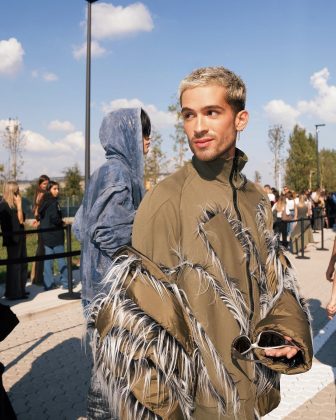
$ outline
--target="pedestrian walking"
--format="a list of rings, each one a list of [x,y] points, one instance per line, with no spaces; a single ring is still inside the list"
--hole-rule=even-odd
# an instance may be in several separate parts
[[[58,228],[57,230],[45,232],[41,232],[44,248],[45,255],[52,255],[65,252],[64,247],[64,224],[61,209],[58,201],[59,191],[59,185],[57,182],[50,180],[46,191],[39,206],[40,229]],[[46,291],[58,287],[54,279],[53,268],[53,259],[44,260],[44,286]],[[68,289],[68,274],[67,265],[64,257],[57,257],[56,259],[60,275],[60,280],[59,282],[63,289]]]
[[[267,195],[244,176],[242,170],[247,161],[246,155],[236,147],[237,136],[247,125],[248,113],[245,109],[245,85],[237,75],[221,66],[197,69],[184,79],[180,86],[181,114],[193,157],[191,162],[161,182],[146,194],[137,212],[132,233],[132,247],[119,252],[104,282],[108,292],[99,296],[91,305],[88,312],[88,324],[95,327],[93,337],[95,367],[109,402],[111,415],[123,419],[240,419],[251,420],[270,412],[280,402],[279,373],[299,373],[310,369],[312,361],[312,347],[307,308],[300,298],[292,268],[272,232],[272,213]]]
[[[3,245],[7,250],[7,259],[27,258],[26,239],[24,232],[24,227],[25,215],[22,208],[22,199],[17,182],[13,181],[9,181],[4,183],[2,200],[0,202],[0,220],[3,237]],[[28,271],[28,266],[26,262],[7,264],[5,297],[11,300],[22,299],[26,299],[28,295],[26,291],[26,286]]]

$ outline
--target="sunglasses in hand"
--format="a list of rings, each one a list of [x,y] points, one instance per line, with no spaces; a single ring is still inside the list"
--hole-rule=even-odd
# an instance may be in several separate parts
[[[257,363],[262,363],[257,360],[252,360],[247,357],[247,353],[256,348],[265,350],[270,349],[277,349],[287,347],[291,347],[298,348],[293,342],[288,340],[281,334],[275,331],[271,330],[267,330],[260,333],[254,343],[252,343],[250,338],[246,335],[242,335],[235,338],[232,343],[231,351],[234,358],[252,362]],[[281,358],[271,357],[272,360],[276,361],[276,360],[288,363],[288,359],[287,361],[286,358]]]

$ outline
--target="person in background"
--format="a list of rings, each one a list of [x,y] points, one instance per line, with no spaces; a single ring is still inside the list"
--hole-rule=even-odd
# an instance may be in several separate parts
[[[275,196],[269,184],[265,184],[267,185],[264,185],[264,190],[266,193],[270,201],[272,207],[274,205],[276,200],[275,201]]]
[[[81,262],[80,267],[82,287],[82,300],[84,308],[88,307],[89,302],[97,296],[102,288],[101,282],[110,267],[112,255],[121,247],[130,244],[132,228],[135,213],[144,195],[144,157],[148,152],[150,143],[151,123],[147,114],[142,108],[126,108],[116,110],[106,115],[102,122],[99,134],[101,143],[106,153],[106,162],[91,175],[89,183],[85,188],[85,192],[82,204],[75,216],[73,227],[74,234],[81,243]],[[106,400],[103,396],[99,380],[92,374],[87,404],[87,418],[96,420],[101,419],[112,419]]]
[[[41,203],[47,188],[49,180],[50,180],[48,176],[42,173],[39,178],[33,201],[33,207],[32,209],[35,220],[32,225],[36,228],[39,226],[39,207]],[[44,268],[44,261],[36,261],[32,263],[31,279],[32,283],[38,284],[40,285],[44,284],[43,274]],[[44,256],[44,247],[42,238],[41,233],[37,233],[37,248],[34,256]]]
[[[26,238],[24,234],[13,234],[13,232],[20,231],[24,232],[24,226],[25,216],[22,207],[22,199],[17,182],[13,181],[4,182],[3,193],[3,197],[0,203],[0,215],[1,227],[3,235],[3,245],[7,250],[7,258],[10,259],[27,257],[26,242]],[[26,299],[29,293],[25,289],[27,280],[28,266],[26,262],[15,264],[7,264],[5,297],[10,300],[22,299]]]
[[[44,246],[45,255],[50,255],[60,253],[64,253],[64,234],[62,214],[60,206],[58,202],[59,190],[59,184],[56,182],[51,180],[48,184],[46,193],[45,193],[39,206],[40,229],[54,228],[58,227],[58,230],[47,232],[41,232],[41,234]],[[44,282],[45,290],[49,290],[57,287],[53,274],[53,260],[44,260]],[[63,256],[57,258],[58,267],[60,274],[60,283],[63,289],[68,289],[68,272],[66,262]]]
[[[289,220],[294,219],[295,209],[295,193],[292,191],[288,191],[285,196],[286,196],[286,213],[287,213],[289,217],[288,218]],[[288,236],[290,234],[292,229],[293,229],[293,223],[287,223],[287,232]]]
[[[292,252],[297,253],[301,251],[301,230],[302,228],[300,219],[305,219],[303,222],[303,244],[304,248],[310,243],[314,242],[313,234],[310,221],[308,217],[309,215],[309,210],[307,202],[305,193],[303,191],[295,201],[294,220],[299,220],[293,223],[294,226],[290,236],[292,245]]]
[[[331,297],[327,306],[326,311],[327,309],[327,314],[330,320],[336,313],[336,274],[335,270],[336,260],[336,236],[335,238],[333,248],[329,263],[326,272],[326,279],[331,282],[332,282],[332,290]]]
[[[286,249],[288,245],[287,234],[287,220],[289,219],[289,215],[286,208],[286,197],[282,194],[273,206],[272,208],[273,218],[273,222],[274,220],[273,226],[274,232],[281,236],[281,243]]]
[[[324,222],[322,215],[323,217],[325,203],[324,202],[324,197],[320,188],[317,189],[317,190],[313,192],[311,196],[312,200],[312,217],[313,229],[314,231],[318,231],[322,229]]]
[[[144,194],[144,155],[148,153],[150,143],[151,123],[147,113],[139,108],[126,108],[113,111],[104,118],[99,133],[101,143],[106,153],[106,162],[91,175],[88,186],[86,186],[82,204],[76,214],[73,225],[74,234],[81,243],[81,262],[80,267],[82,287],[82,296],[84,307],[98,293],[101,288],[100,282],[111,262],[111,257],[119,247],[131,243],[131,233],[135,212],[139,205]]]

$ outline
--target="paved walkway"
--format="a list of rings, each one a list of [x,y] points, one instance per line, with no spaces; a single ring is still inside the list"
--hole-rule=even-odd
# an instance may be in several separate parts
[[[30,299],[26,301],[10,302],[13,310],[20,319],[20,323],[4,342],[0,343],[0,360],[7,366],[3,380],[19,420],[65,420],[85,419],[86,407],[86,395],[88,386],[90,369],[90,352],[86,353],[82,340],[84,322],[81,305],[78,300],[58,300],[59,290],[44,292],[37,286],[28,286],[31,292]],[[313,321],[315,357],[312,370],[302,375],[292,376],[282,376],[281,385],[283,397],[280,406],[263,419],[288,419],[329,420],[335,418],[336,334],[336,319],[328,322],[324,309],[330,294],[331,286],[324,278],[324,274],[330,254],[335,234],[330,231],[325,231],[325,246],[329,251],[318,251],[320,235],[314,234],[317,243],[309,245],[307,255],[311,258],[306,260],[293,259],[299,275],[302,294],[309,300],[313,317]],[[2,303],[10,303],[2,299]]]

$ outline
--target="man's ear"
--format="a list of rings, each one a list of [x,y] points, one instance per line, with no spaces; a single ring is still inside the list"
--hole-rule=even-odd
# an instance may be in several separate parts
[[[238,112],[235,118],[235,126],[237,131],[241,131],[244,130],[248,123],[249,117],[249,115],[247,111],[245,110],[241,110],[243,111]]]

